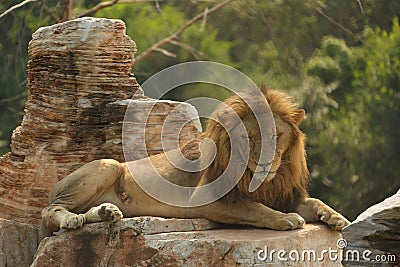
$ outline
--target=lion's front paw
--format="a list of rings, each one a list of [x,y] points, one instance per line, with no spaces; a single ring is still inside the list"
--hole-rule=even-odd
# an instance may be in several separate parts
[[[68,214],[62,219],[60,224],[60,228],[65,229],[74,229],[81,228],[85,222],[85,216],[82,214]]]
[[[327,224],[332,228],[338,231],[340,231],[344,228],[350,224],[350,222],[344,217],[340,214],[330,209],[324,207],[320,207],[317,214],[321,221]]]
[[[115,222],[123,218],[123,214],[122,213],[116,205],[109,203],[104,203],[99,206],[97,212],[100,217],[102,221],[108,221]]]
[[[85,215],[87,222],[99,222],[106,221],[115,222],[123,218],[123,214],[122,213],[116,205],[109,203],[104,203],[100,205],[92,208],[85,214]]]
[[[280,217],[277,221],[276,227],[274,227],[274,229],[279,230],[289,230],[301,228],[305,223],[305,221],[299,214],[295,213],[289,213],[283,215],[281,219]]]

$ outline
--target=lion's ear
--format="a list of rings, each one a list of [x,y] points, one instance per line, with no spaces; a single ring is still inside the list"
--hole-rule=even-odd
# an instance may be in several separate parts
[[[303,109],[299,109],[295,111],[293,115],[293,119],[295,124],[298,125],[302,122],[301,121],[305,118],[305,110]]]

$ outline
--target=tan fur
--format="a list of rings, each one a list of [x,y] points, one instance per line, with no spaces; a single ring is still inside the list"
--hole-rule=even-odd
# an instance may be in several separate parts
[[[297,127],[304,117],[304,110],[299,110],[287,94],[262,88],[263,98],[244,93],[230,97],[224,103],[234,111],[244,123],[247,132],[251,138],[250,160],[245,164],[246,170],[236,186],[224,197],[212,203],[198,207],[177,207],[166,204],[154,199],[144,192],[132,177],[127,165],[141,171],[135,179],[149,179],[145,176],[150,161],[164,178],[176,184],[187,186],[204,185],[218,178],[227,168],[231,147],[227,130],[220,123],[234,126],[236,123],[226,107],[221,106],[212,114],[205,131],[201,137],[186,144],[182,149],[183,156],[191,160],[199,159],[202,152],[207,155],[209,148],[207,144],[199,145],[201,140],[210,139],[214,141],[217,147],[216,157],[208,168],[196,173],[189,173],[175,168],[163,154],[134,162],[122,163],[112,160],[100,160],[86,164],[59,182],[52,191],[49,206],[42,211],[43,229],[51,232],[60,228],[74,229],[80,227],[86,222],[110,220],[114,221],[122,217],[120,209],[125,217],[146,215],[185,218],[203,217],[222,223],[246,224],[280,230],[295,229],[304,225],[304,219],[309,222],[321,220],[339,231],[349,223],[344,217],[317,199],[308,198],[307,187],[309,177],[306,163],[305,144],[305,136]],[[265,100],[269,104],[275,119],[276,132],[278,136],[276,149],[270,172],[261,186],[251,194],[248,190],[252,175],[259,166],[261,144],[259,127],[252,112],[243,99],[256,104],[255,112],[265,112]],[[241,134],[232,129],[232,134]],[[103,215],[106,210],[108,216]]]

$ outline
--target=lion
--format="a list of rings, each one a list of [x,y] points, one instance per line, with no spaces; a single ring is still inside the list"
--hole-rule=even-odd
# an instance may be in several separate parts
[[[346,218],[318,199],[310,197],[307,191],[309,180],[309,173],[307,168],[305,148],[305,135],[299,130],[299,125],[305,117],[305,111],[297,107],[286,93],[262,87],[260,96],[253,96],[249,93],[236,94],[228,98],[213,112],[204,132],[200,137],[189,142],[180,149],[185,158],[192,161],[208,159],[210,163],[199,171],[191,172],[183,170],[172,164],[165,152],[142,160],[121,163],[112,159],[95,160],[84,165],[56,183],[49,196],[49,205],[42,210],[41,237],[47,236],[60,229],[78,229],[86,223],[107,221],[115,222],[124,217],[149,216],[184,218],[205,218],[218,223],[244,225],[277,230],[288,230],[300,228],[306,223],[322,221],[334,229],[340,231],[350,223]],[[199,188],[214,181],[224,173],[225,178],[235,174],[236,166],[244,166],[243,173],[227,194],[205,205],[179,206],[169,204],[152,197],[141,188],[137,181],[151,180],[149,168],[153,168],[167,180],[178,185]],[[262,112],[270,106],[275,124],[271,137],[275,142],[275,147],[269,146],[264,149],[274,149],[273,159],[269,161],[264,157],[260,135],[272,127],[266,128],[255,119],[254,111],[248,106],[249,101]],[[212,150],[204,140],[214,141],[216,151],[211,159],[207,155]],[[249,190],[253,179],[262,177],[256,190]],[[246,156],[241,147],[248,144],[249,150]],[[241,133],[237,126],[241,121],[244,126]],[[233,167],[229,170],[229,160],[234,160]],[[134,178],[131,172],[132,168],[137,171]],[[211,190],[205,193],[212,195],[216,193]],[[230,143],[229,138],[235,138],[235,142]],[[237,155],[232,154],[233,149],[238,151]],[[194,190],[192,198],[199,193]]]

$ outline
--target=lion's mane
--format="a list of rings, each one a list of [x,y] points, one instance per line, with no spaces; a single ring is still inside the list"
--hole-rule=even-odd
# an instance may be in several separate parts
[[[277,116],[290,125],[291,131],[291,143],[288,150],[282,155],[281,164],[274,178],[270,181],[264,181],[262,185],[255,191],[251,193],[248,190],[251,179],[253,175],[252,171],[248,167],[234,189],[223,198],[227,201],[237,201],[243,198],[262,203],[274,209],[286,212],[294,211],[299,202],[308,195],[306,189],[308,184],[309,176],[306,163],[305,142],[305,136],[299,129],[295,120],[296,113],[298,109],[287,94],[277,91],[263,88],[262,92],[271,109],[274,115]],[[217,119],[210,119],[202,138],[211,138],[215,143],[217,147],[217,153],[215,158],[211,165],[201,172],[201,183],[207,183],[219,177],[227,167],[229,161],[230,149],[230,140],[227,132]],[[252,112],[242,97],[252,97],[245,94],[231,96],[223,102],[234,110],[241,119],[248,118]],[[214,114],[224,114],[226,107],[221,107],[216,109],[211,117],[219,117]]]

